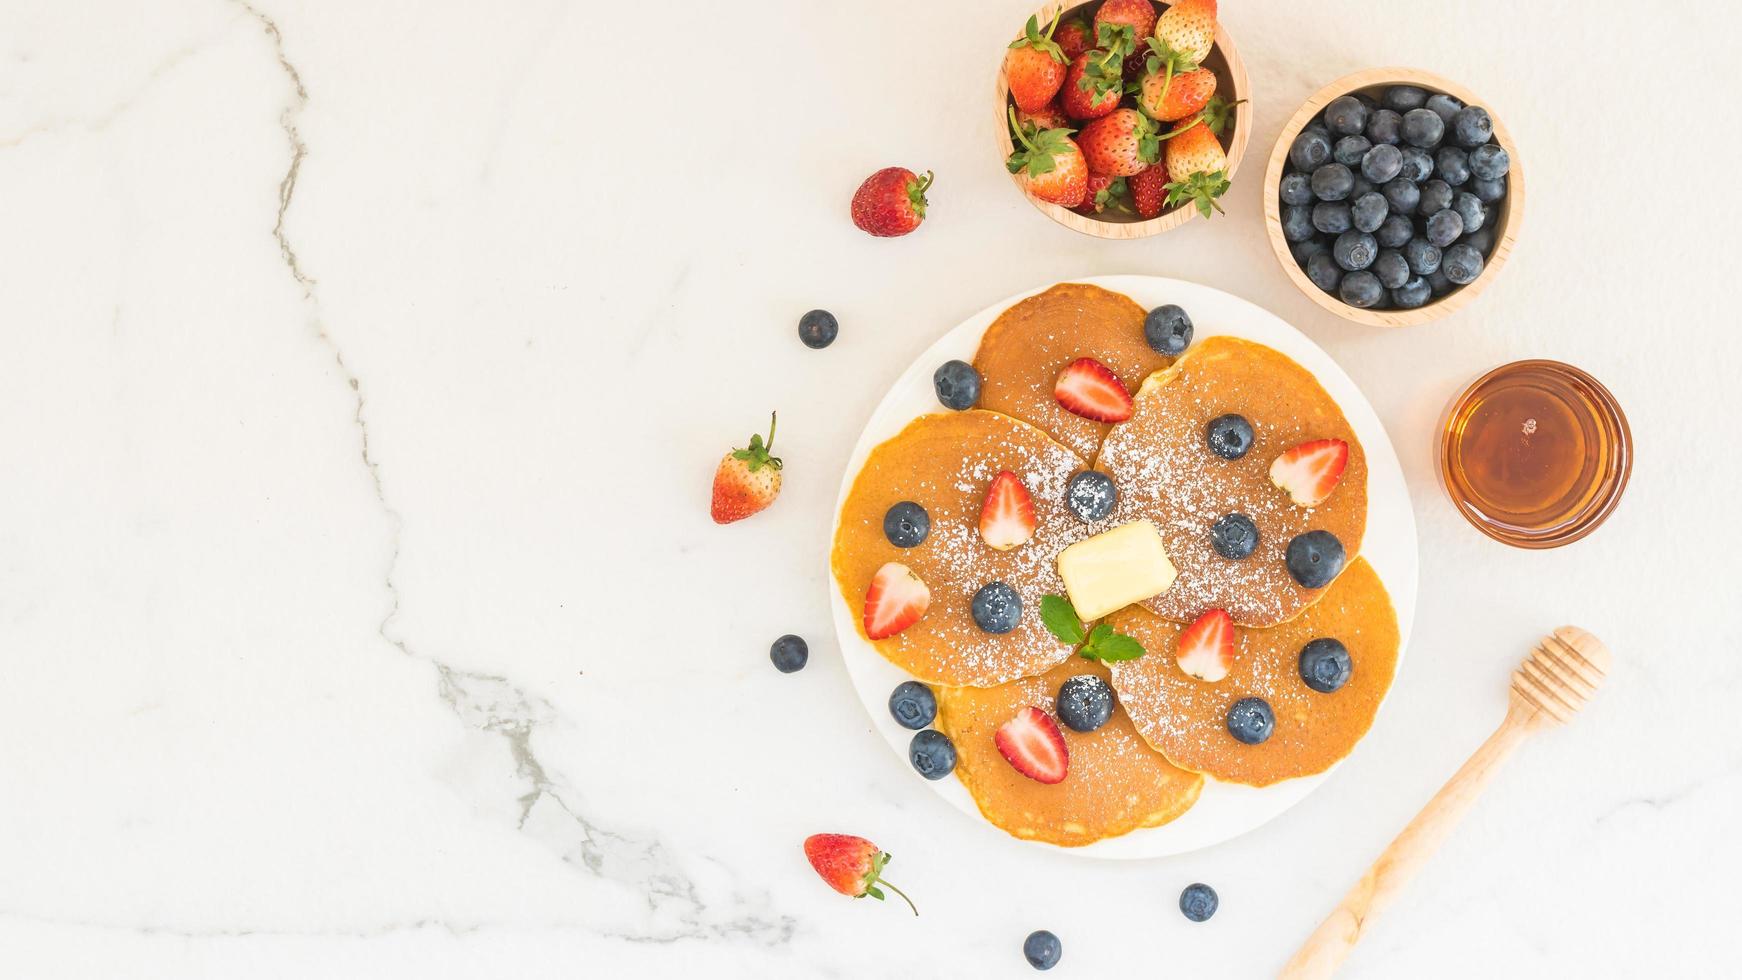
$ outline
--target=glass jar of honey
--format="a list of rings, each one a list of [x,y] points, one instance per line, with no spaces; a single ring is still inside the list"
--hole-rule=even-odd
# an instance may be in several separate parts
[[[1504,543],[1527,548],[1552,548],[1575,541],[1594,530],[1614,510],[1628,481],[1632,460],[1631,434],[1625,417],[1611,392],[1584,371],[1554,360],[1526,360],[1504,365],[1478,378],[1452,404],[1445,419],[1440,474],[1447,492],[1462,515],[1482,532]]]

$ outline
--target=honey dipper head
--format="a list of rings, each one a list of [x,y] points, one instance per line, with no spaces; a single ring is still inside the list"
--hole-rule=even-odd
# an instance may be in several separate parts
[[[1514,697],[1522,700],[1538,711],[1539,715],[1560,723],[1568,721],[1596,691],[1607,674],[1611,660],[1606,646],[1595,636],[1577,627],[1563,626],[1541,640],[1521,666],[1514,672],[1511,685]]]

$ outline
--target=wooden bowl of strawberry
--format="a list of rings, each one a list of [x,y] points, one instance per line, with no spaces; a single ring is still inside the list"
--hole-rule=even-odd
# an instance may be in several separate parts
[[[1102,238],[1127,239],[1150,236],[1222,210],[1221,201],[1249,142],[1252,119],[1247,74],[1232,41],[1217,19],[1217,0],[1176,0],[1171,5],[1143,0],[1101,0],[1085,4],[1049,3],[1034,14],[1006,50],[996,85],[1001,153],[1014,182],[1040,211],[1069,228]]]

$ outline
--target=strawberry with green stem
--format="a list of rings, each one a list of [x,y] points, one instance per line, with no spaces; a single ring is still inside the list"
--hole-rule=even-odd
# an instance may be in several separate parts
[[[1155,24],[1153,37],[1147,43],[1154,56],[1149,61],[1150,70],[1162,72],[1160,96],[1164,98],[1175,75],[1197,69],[1213,48],[1216,26],[1217,0],[1179,0],[1160,15]]]
[[[1153,122],[1135,109],[1123,108],[1085,125],[1076,140],[1090,172],[1128,178],[1157,162],[1160,157],[1160,142]]]
[[[1177,123],[1165,137],[1168,141],[1165,157],[1165,163],[1170,181],[1166,186],[1168,208],[1190,201],[1205,218],[1222,211],[1217,199],[1229,188],[1226,153],[1216,134],[1225,127],[1234,105],[1213,97],[1202,111]]]
[[[1058,25],[1053,34],[1053,38],[1059,45],[1067,61],[1073,60],[1094,47],[1094,35],[1088,23],[1079,17],[1074,17]]]
[[[1038,111],[1047,105],[1057,93],[1064,80],[1069,62],[1059,45],[1051,39],[1058,24],[1056,13],[1044,36],[1040,31],[1037,16],[1031,16],[1027,22],[1024,36],[1011,43],[1005,57],[1005,72],[1010,94],[1018,108],[1026,112]]]
[[[712,487],[711,517],[718,524],[731,523],[753,515],[768,507],[780,492],[782,460],[771,455],[777,419],[771,412],[771,424],[766,444],[760,434],[753,434],[747,448],[734,450],[723,457],[717,468]]]
[[[1063,643],[1079,647],[1077,654],[1085,659],[1113,662],[1135,660],[1145,655],[1146,650],[1136,638],[1116,632],[1109,624],[1101,623],[1087,629],[1068,599],[1057,595],[1044,595],[1041,600],[1040,613],[1043,625]]]
[[[1068,207],[1075,207],[1083,202],[1087,189],[1088,169],[1080,149],[1070,137],[1071,129],[1042,129],[1018,123],[1013,109],[1008,113],[1018,146],[1007,160],[1007,167],[1027,192],[1042,200]]]
[[[886,898],[879,886],[887,887],[901,897],[917,917],[917,909],[905,893],[880,876],[892,857],[865,838],[840,834],[816,834],[807,838],[802,847],[811,865],[830,887],[841,893],[855,898],[870,897],[882,901]]]
[[[1084,201],[1076,210],[1080,213],[1092,215],[1110,211],[1129,212],[1131,208],[1126,201],[1129,191],[1128,180],[1123,177],[1115,177],[1091,172],[1088,177],[1087,190]]]

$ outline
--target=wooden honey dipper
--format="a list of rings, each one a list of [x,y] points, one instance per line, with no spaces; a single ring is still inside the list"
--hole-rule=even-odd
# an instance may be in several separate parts
[[[1280,974],[1281,980],[1323,980],[1332,976],[1379,913],[1444,841],[1501,766],[1530,733],[1570,720],[1596,691],[1610,668],[1610,653],[1599,639],[1578,627],[1563,626],[1541,640],[1512,676],[1508,712],[1498,728],[1401,832],[1295,954]]]

